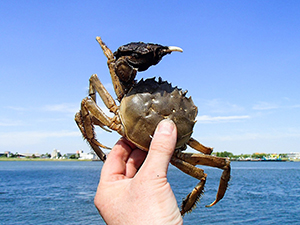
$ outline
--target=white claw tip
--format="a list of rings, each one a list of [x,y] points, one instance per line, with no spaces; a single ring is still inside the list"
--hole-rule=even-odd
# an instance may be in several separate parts
[[[184,50],[179,47],[173,46],[169,46],[168,49],[170,52],[176,51],[180,52],[184,52],[182,51]]]

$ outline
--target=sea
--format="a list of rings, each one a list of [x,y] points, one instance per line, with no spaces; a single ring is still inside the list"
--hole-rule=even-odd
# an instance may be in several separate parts
[[[98,161],[0,161],[0,224],[79,224],[105,224],[95,207],[93,201],[103,163]],[[219,182],[222,171],[216,168],[202,167],[208,175],[204,194],[196,208],[184,217],[184,224],[300,224],[300,162],[232,162],[232,175],[229,187],[225,196],[218,204],[210,208],[204,207],[213,201],[217,192]],[[199,181],[183,173],[171,165],[168,172],[168,178],[179,204]]]

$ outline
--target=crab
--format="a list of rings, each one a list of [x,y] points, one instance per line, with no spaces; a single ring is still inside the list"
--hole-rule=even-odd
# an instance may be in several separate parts
[[[208,207],[213,206],[222,199],[226,191],[230,177],[230,162],[228,159],[211,155],[213,149],[200,144],[198,141],[191,137],[197,114],[197,108],[190,97],[186,97],[187,91],[183,91],[160,78],[158,80],[152,79],[140,80],[138,83],[135,79],[137,72],[147,70],[150,66],[155,65],[166,55],[176,51],[182,52],[182,49],[177,47],[169,47],[156,44],[138,42],[132,43],[122,46],[113,54],[111,50],[107,47],[100,37],[96,38],[108,60],[107,63],[110,73],[115,93],[120,104],[118,105],[103,85],[96,74],[92,75],[89,80],[89,96],[83,99],[81,103],[81,109],[75,116],[75,120],[83,136],[102,161],[106,161],[106,155],[101,148],[110,149],[98,141],[95,136],[94,128],[95,124],[108,131],[114,130],[141,149],[148,151],[157,124],[162,120],[166,118],[173,120],[177,127],[177,141],[176,148],[170,161],[172,165],[178,168],[185,173],[199,180],[198,184],[195,187],[186,197],[183,201],[181,208],[182,215],[193,210],[196,206],[196,204],[203,193],[207,176],[201,168],[196,167],[196,165],[204,165],[218,168],[223,170],[216,198]],[[96,103],[96,93],[98,93],[105,105],[114,116],[109,118]],[[200,153],[187,153],[183,152],[189,146]]]

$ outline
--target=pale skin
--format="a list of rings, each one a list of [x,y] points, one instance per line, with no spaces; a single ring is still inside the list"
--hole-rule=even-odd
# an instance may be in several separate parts
[[[110,225],[117,224],[131,225],[140,224],[184,224],[173,192],[167,180],[167,171],[170,160],[175,148],[177,136],[177,132],[176,125],[170,120],[163,120],[157,127],[148,153],[139,149],[124,138],[120,139],[109,154],[106,161],[103,166],[99,183],[94,202],[99,212],[106,223]]]

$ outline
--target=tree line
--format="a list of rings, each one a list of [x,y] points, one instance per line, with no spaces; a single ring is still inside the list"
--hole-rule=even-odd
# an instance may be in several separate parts
[[[214,155],[220,157],[227,157],[236,159],[239,158],[252,158],[257,159],[266,157],[265,158],[272,156],[271,155],[273,154],[261,153],[246,154],[234,155],[234,154],[230,152],[225,151],[223,152],[219,152],[211,153]],[[279,154],[279,156],[283,158],[287,157],[287,154]]]

